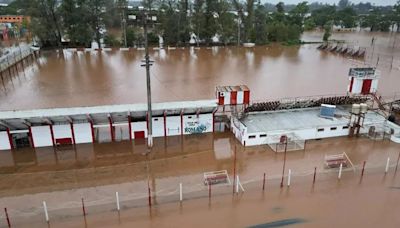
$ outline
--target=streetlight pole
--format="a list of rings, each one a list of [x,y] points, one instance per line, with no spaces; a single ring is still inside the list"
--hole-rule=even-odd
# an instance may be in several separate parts
[[[149,53],[148,40],[148,36],[147,23],[148,15],[145,11],[144,16],[144,28],[145,48],[145,63],[144,65],[146,69],[146,75],[147,95],[147,103],[148,109],[147,113],[148,131],[148,148],[152,148],[153,144],[152,133],[152,110],[151,95],[151,91],[150,70],[150,66],[152,65],[152,61],[150,60]]]

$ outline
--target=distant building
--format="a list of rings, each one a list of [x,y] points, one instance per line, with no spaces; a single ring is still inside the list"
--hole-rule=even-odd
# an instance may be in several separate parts
[[[0,23],[13,23],[22,24],[22,23],[25,19],[29,22],[30,22],[30,18],[29,16],[17,15],[1,15],[0,18]]]

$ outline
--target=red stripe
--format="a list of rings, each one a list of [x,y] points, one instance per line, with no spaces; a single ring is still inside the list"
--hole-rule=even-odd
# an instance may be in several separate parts
[[[32,147],[35,148],[35,146],[33,138],[31,126],[29,126],[29,135]]]
[[[354,77],[351,78],[351,79],[349,91],[351,94],[352,90],[354,81]]]
[[[128,122],[129,132],[129,137],[132,142],[132,134],[131,121],[131,117],[129,114],[128,118]]]
[[[75,144],[75,139],[74,128],[73,123],[70,123],[72,138],[74,146],[76,143]]]
[[[55,146],[54,134],[53,127],[52,125],[49,125],[51,134],[52,142],[53,146]]]
[[[7,132],[10,145],[10,148],[13,149],[14,148],[12,138],[10,131],[9,127],[8,129],[7,127]]]

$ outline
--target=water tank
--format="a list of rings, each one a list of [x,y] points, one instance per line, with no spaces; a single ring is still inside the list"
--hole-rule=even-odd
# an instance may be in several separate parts
[[[359,114],[360,112],[360,108],[361,110],[360,104],[354,104],[353,103],[351,112],[354,114]]]
[[[322,104],[321,107],[320,112],[320,116],[322,117],[329,118],[333,118],[335,114],[336,106],[334,105]]]
[[[368,109],[368,105],[364,103],[361,103],[360,106],[360,112],[364,114],[367,113]]]

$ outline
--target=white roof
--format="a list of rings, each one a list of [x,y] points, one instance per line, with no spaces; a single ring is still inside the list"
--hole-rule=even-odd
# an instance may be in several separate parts
[[[240,121],[247,127],[247,132],[250,133],[265,132],[263,133],[278,131],[289,132],[295,130],[318,128],[333,126],[345,126],[349,123],[350,113],[341,107],[337,107],[334,118],[324,118],[319,116],[320,112],[320,108],[311,108],[287,110],[258,113],[251,113]],[[385,122],[385,118],[375,112],[370,111],[366,115],[364,125],[380,124]]]
[[[38,117],[68,116],[81,115],[91,114],[95,114],[123,112],[147,112],[147,104],[123,104],[121,105],[113,105],[85,107],[59,108],[46,109],[24,110],[4,111],[0,111],[0,119],[24,119]],[[196,101],[168,102],[162,103],[152,103],[152,110],[154,111],[181,110],[190,109],[190,110],[202,108],[217,108],[217,100],[198,100]]]

